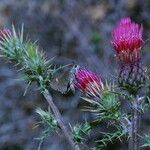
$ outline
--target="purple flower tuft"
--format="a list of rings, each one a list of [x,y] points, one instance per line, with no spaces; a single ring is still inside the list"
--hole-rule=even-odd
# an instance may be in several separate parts
[[[141,57],[140,51],[143,44],[143,38],[142,40],[143,31],[143,27],[140,25],[131,21],[132,20],[128,17],[124,18],[123,18],[118,25],[114,30],[112,33],[112,40],[111,42],[115,50],[116,50],[117,56],[119,58],[120,62],[124,64],[133,63],[139,61]]]
[[[103,84],[101,79],[100,76],[93,72],[83,68],[79,68],[75,75],[75,86],[89,96],[98,97],[100,97],[102,89],[103,89]]]

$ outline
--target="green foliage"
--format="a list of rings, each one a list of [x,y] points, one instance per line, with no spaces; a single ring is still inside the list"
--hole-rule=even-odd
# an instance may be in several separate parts
[[[0,49],[2,53],[2,57],[3,56],[7,58],[11,61],[16,62],[14,63],[19,64],[23,67],[19,70],[23,70],[24,74],[24,79],[27,80],[28,83],[30,83],[33,81],[39,81],[39,77],[41,76],[45,79],[46,78],[50,78],[50,69],[51,65],[49,65],[49,61],[46,60],[44,55],[43,53],[38,51],[38,47],[35,45],[36,44],[29,41],[31,40],[24,40],[23,30],[23,26],[21,30],[17,35],[17,33],[13,25],[12,32],[11,34],[10,30],[8,33],[3,31],[4,32],[3,35],[4,37],[2,41],[1,39],[1,45]]]
[[[39,107],[36,111],[37,115],[38,113],[41,119],[41,122],[40,123],[44,124],[42,125],[47,125],[49,127],[53,130],[58,128],[58,126],[57,122],[54,117],[49,108],[48,111],[45,111],[40,108]]]
[[[144,147],[150,148],[150,135],[145,135],[143,138],[143,143],[145,143],[141,146]]]
[[[60,72],[63,68],[67,66],[61,66],[57,68],[52,64],[53,58],[49,60],[46,59],[44,53],[39,51],[38,52],[38,48],[35,44],[31,43],[27,45],[26,56],[25,54],[23,68],[22,68],[24,71],[24,75],[26,81],[32,82],[36,81],[40,86],[42,92],[46,90],[50,85],[51,87],[51,81],[55,78],[56,74]]]
[[[86,111],[89,111],[95,114],[96,116],[96,120],[89,125],[93,125],[90,127],[92,128],[94,124],[95,127],[95,124],[99,123],[104,120],[108,121],[114,125],[115,121],[118,124],[120,124],[122,119],[122,115],[120,109],[120,103],[118,93],[117,95],[114,91],[114,85],[108,85],[107,81],[106,84],[106,85],[103,91],[102,90],[101,98],[97,100],[97,99],[92,100],[92,99],[83,97],[85,98],[82,98],[91,105],[85,108]],[[121,136],[122,137],[127,134],[128,130],[124,128],[121,126],[118,125],[114,127],[116,127],[116,131],[112,133],[103,133],[104,135],[102,139],[97,141],[98,143],[98,147],[95,148],[95,150],[99,150],[106,149],[107,145],[114,142],[118,139],[121,140]]]
[[[12,34],[10,31],[5,33],[5,31],[3,34],[4,38],[0,42],[1,46],[0,47],[1,53],[2,51],[2,56],[7,58],[11,61],[15,62],[15,64],[20,64],[21,69],[19,70],[23,71],[23,78],[28,84],[26,91],[32,82],[37,82],[41,89],[41,91],[45,91],[50,85],[51,80],[54,78],[58,71],[59,72],[63,67],[67,67],[65,66],[64,66],[56,68],[52,63],[53,58],[49,60],[46,59],[45,54],[41,51],[39,51],[39,49],[35,42],[33,43],[29,40],[24,40],[23,30],[23,26],[19,33],[17,33],[14,27],[13,25],[12,32]]]
[[[101,150],[106,149],[106,148],[109,143],[113,143],[112,144],[118,140],[121,141],[123,141],[120,139],[128,133],[122,128],[118,126],[116,126],[117,130],[115,132],[111,133],[103,133],[103,135],[104,135],[102,139],[97,141],[98,145],[94,150]]]
[[[21,30],[18,34],[17,34],[15,29],[13,25],[12,29],[12,33],[10,34],[6,34],[4,40],[1,41],[1,45],[0,49],[2,52],[2,56],[7,58],[12,61],[16,62],[18,64],[22,62],[23,58],[23,54],[25,50],[25,46],[23,42],[24,41],[23,38],[23,26]]]
[[[39,114],[41,121],[37,124],[42,124],[45,128],[43,132],[42,131],[42,135],[38,138],[35,138],[40,141],[38,148],[38,150],[40,150],[42,144],[45,138],[47,138],[50,134],[52,132],[58,132],[59,126],[55,118],[54,117],[54,116],[51,112],[49,108],[48,111],[45,111],[40,108],[39,107],[36,111],[38,115]]]
[[[91,131],[91,127],[89,123],[87,122],[84,124],[78,124],[72,128],[72,132],[73,138],[76,144],[81,143],[83,143],[83,139],[84,140],[86,139],[84,137],[88,135],[89,135],[90,131]]]
[[[39,76],[41,75],[42,76],[46,74],[46,72],[48,72],[50,68],[49,63],[50,62],[46,60],[44,55],[43,53],[38,51],[38,47],[31,43],[29,45],[29,42],[26,46],[26,49],[25,53],[26,55],[24,57],[24,65],[23,63],[24,69],[26,74],[33,75],[39,75]]]
[[[26,47],[25,55],[23,56],[24,58],[22,70],[24,71],[24,79],[29,82],[33,82],[36,81],[40,86],[42,90],[42,91],[46,89],[48,87],[49,83],[52,78],[52,72],[55,71],[51,69],[52,65],[51,63],[52,59],[49,61],[47,61],[45,57],[43,52],[38,51],[38,47],[34,44],[32,43],[28,43],[27,42]]]
[[[118,97],[116,96],[117,95],[108,91],[105,91],[102,96],[98,101],[89,99],[90,98],[83,98],[83,99],[91,104],[92,105],[88,107],[87,106],[85,110],[92,112],[97,116],[97,120],[101,121],[105,119],[110,120],[120,120],[121,115],[120,108],[120,102],[118,101]]]

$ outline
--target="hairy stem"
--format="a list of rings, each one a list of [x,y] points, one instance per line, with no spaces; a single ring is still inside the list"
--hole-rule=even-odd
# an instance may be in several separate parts
[[[132,114],[131,130],[129,142],[129,150],[138,150],[140,149],[139,144],[139,134],[140,130],[141,116],[140,110],[138,110],[138,109],[140,105],[140,98],[138,98],[132,102],[132,111],[133,109]]]
[[[73,150],[80,150],[77,144],[76,146],[73,140],[71,135],[67,129],[62,119],[62,117],[57,107],[54,103],[52,98],[49,92],[47,91],[49,90],[45,90],[43,93],[43,95],[49,104],[54,114],[57,121],[65,136],[68,141],[72,147]]]

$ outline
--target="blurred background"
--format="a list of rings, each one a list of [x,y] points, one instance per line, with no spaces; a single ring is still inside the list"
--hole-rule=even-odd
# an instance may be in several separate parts
[[[38,40],[40,49],[44,50],[49,58],[56,56],[55,63],[59,65],[64,65],[74,62],[100,73],[103,79],[106,78],[110,79],[116,76],[117,68],[117,63],[114,55],[114,51],[111,45],[111,33],[117,22],[124,16],[130,16],[135,21],[143,24],[144,30],[144,39],[148,39],[150,36],[150,0],[71,0],[0,0],[0,28],[11,28],[12,22],[18,30],[23,23],[25,28],[25,35],[28,35],[33,41]],[[4,59],[0,58],[0,150],[37,150],[39,141],[33,139],[40,136],[43,127],[34,128],[39,119],[38,115],[35,112],[35,108],[40,107],[47,110],[47,103],[38,91],[37,87],[34,85],[30,87],[25,97],[23,96],[24,90],[25,92],[26,83],[21,80],[21,73],[16,71],[12,64],[7,63]],[[57,92],[51,91],[55,102],[63,114],[63,119],[71,124],[80,123],[92,119],[92,115],[89,113],[84,113],[80,110],[84,104],[80,97],[82,93],[78,92],[73,96],[63,96]],[[59,135],[51,134],[48,139],[43,142],[42,150],[71,150],[63,135]],[[88,147],[82,146],[82,150],[87,150],[93,146],[93,141],[99,139],[101,136],[100,131],[107,130],[105,125],[101,123],[96,132],[92,133],[91,138],[88,138],[87,143]],[[146,133],[150,132],[150,111],[147,111],[142,119],[142,132]],[[150,57],[149,48],[150,44],[147,44],[143,49],[143,64],[148,67],[150,63],[149,59]],[[107,149],[116,150],[127,150],[127,145],[116,143],[114,145],[110,145]]]

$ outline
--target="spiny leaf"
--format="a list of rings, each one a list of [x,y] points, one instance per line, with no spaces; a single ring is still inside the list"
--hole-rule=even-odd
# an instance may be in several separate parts
[[[98,121],[99,118],[100,121],[105,119],[112,120],[119,120],[121,115],[120,108],[120,103],[118,99],[118,96],[114,93],[113,93],[110,91],[106,91],[102,94],[101,99],[97,100],[93,100],[89,98],[81,98],[90,104],[90,106],[86,106],[85,109],[82,110],[87,111],[94,113],[96,116]]]
[[[150,135],[145,135],[143,138],[143,142],[144,144],[140,147],[145,147],[150,148]]]
[[[53,115],[51,112],[50,108],[49,107],[48,111],[45,111],[40,108],[38,108],[37,110],[36,108],[36,113],[39,114],[39,115],[41,119],[41,121],[37,124],[42,124],[45,128],[44,130],[39,138],[37,138],[35,139],[40,141],[38,148],[38,150],[42,149],[41,148],[41,146],[45,138],[46,138],[51,134],[49,133],[56,131],[54,132],[58,132],[59,127],[58,124]]]
[[[114,142],[118,139],[121,140],[121,137],[125,136],[127,133],[124,129],[118,126],[116,131],[112,133],[104,133],[100,132],[105,135],[104,136],[101,140],[95,141],[99,144],[98,145],[95,149],[96,150],[101,150],[106,149],[107,145],[110,143],[114,144],[112,143]]]
[[[84,140],[86,139],[84,137],[90,134],[88,133],[91,131],[91,127],[90,123],[86,122],[85,124],[78,124],[72,128],[71,126],[73,138],[76,144],[81,143],[83,143],[83,139]]]

